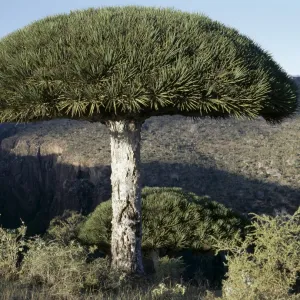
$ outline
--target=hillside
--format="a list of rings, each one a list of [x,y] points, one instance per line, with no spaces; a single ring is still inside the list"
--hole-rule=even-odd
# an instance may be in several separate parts
[[[293,78],[295,81],[299,86],[300,89],[300,76],[294,76]]]
[[[144,186],[178,186],[201,195],[206,195],[244,214],[251,212],[273,214],[286,210],[292,214],[300,204],[300,113],[280,124],[270,125],[260,118],[253,121],[229,119],[225,120],[212,120],[207,118],[195,121],[179,116],[152,117],[144,123],[142,131],[142,181]],[[52,120],[54,121],[25,124],[0,124],[0,222],[7,226],[14,226],[20,222],[20,218],[35,227],[68,209],[80,211],[86,214],[93,210],[99,203],[108,199],[111,193],[110,178],[110,140],[107,128],[103,124],[66,120]]]

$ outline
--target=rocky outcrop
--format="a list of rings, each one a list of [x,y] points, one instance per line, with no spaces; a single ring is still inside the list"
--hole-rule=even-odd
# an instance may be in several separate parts
[[[251,212],[272,214],[275,210],[284,210],[293,213],[299,205],[299,180],[296,174],[287,178],[284,186],[279,183],[284,178],[284,174],[280,177],[270,174],[262,174],[265,166],[253,166],[251,175],[246,164],[245,152],[243,146],[252,142],[256,153],[259,149],[254,137],[258,137],[268,146],[267,140],[274,134],[278,134],[283,130],[295,130],[292,135],[297,136],[299,123],[298,119],[287,121],[282,125],[267,126],[263,120],[252,122],[228,120],[198,120],[196,123],[178,116],[149,118],[143,126],[141,154],[142,164],[142,182],[144,186],[177,186],[201,195],[206,195],[244,214]],[[29,233],[38,233],[43,232],[52,218],[67,209],[80,211],[84,214],[91,212],[98,204],[110,198],[111,193],[110,176],[110,142],[108,129],[102,124],[62,119],[28,124],[0,124],[0,223],[6,227],[17,227],[20,223],[20,218],[27,224]],[[253,172],[257,173],[258,178],[253,178]],[[239,170],[234,166],[239,164]]]
[[[96,140],[105,140],[106,144],[109,142],[108,133],[102,125],[85,122],[77,122],[66,120],[56,120],[48,122],[42,122],[34,124],[0,124],[0,204],[1,222],[3,226],[14,227],[18,224],[21,217],[28,225],[30,231],[43,230],[50,219],[68,209],[79,211],[86,214],[102,201],[108,199],[110,195],[110,182],[109,149],[108,144],[106,151],[90,151],[91,142],[84,139],[91,136]]]

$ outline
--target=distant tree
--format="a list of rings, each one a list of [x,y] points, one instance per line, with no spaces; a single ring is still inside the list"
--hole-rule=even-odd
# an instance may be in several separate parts
[[[260,47],[237,31],[196,13],[187,13],[173,10],[130,6],[81,10],[44,18],[10,34],[0,40],[0,122],[27,122],[65,118],[105,123],[109,129],[111,137],[112,199],[113,214],[112,229],[112,265],[128,273],[143,273],[141,250],[142,228],[141,209],[140,154],[140,135],[142,123],[152,116],[179,114],[195,118],[209,116],[214,118],[231,116],[253,118],[260,115],[268,121],[279,121],[296,110],[296,88],[290,77]]]

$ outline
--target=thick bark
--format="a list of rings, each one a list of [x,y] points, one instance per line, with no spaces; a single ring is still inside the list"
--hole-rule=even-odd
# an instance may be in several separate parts
[[[144,270],[142,260],[141,244],[142,240],[141,200],[140,165],[140,157],[141,123],[137,121],[122,120],[120,121],[109,121],[107,124],[110,130],[111,140],[111,164],[112,172],[111,176],[112,192],[112,208],[113,212],[111,249],[112,257],[112,267],[122,271],[128,274],[144,274]]]

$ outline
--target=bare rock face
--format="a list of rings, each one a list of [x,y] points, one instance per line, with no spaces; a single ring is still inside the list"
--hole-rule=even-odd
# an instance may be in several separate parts
[[[105,126],[100,124],[85,122],[79,122],[67,120],[54,120],[47,122],[41,122],[33,124],[0,124],[0,221],[4,227],[14,227],[20,224],[20,217],[28,226],[28,232],[43,231],[54,216],[62,214],[65,209],[80,211],[84,214],[91,212],[97,204],[110,197],[110,166],[105,164],[110,163],[109,136]],[[95,147],[95,140],[101,141],[96,147],[102,151],[91,151],[91,146]],[[106,149],[100,149],[104,145]],[[94,141],[90,139],[91,135]]]
[[[143,125],[141,135],[141,176],[142,186],[176,186],[200,195],[206,195],[244,215],[250,212],[272,214],[283,211],[293,214],[299,206],[300,185],[299,184],[298,159],[300,119],[298,115],[280,125],[270,126],[260,119],[254,121],[220,120],[205,119],[194,121],[178,116],[151,117]],[[25,223],[29,234],[43,233],[52,218],[63,213],[67,209],[87,214],[93,211],[98,204],[110,198],[111,194],[110,176],[111,172],[110,138],[108,128],[100,123],[62,119],[56,120],[18,125],[10,123],[0,124],[0,226],[14,229],[20,225],[20,217]],[[286,161],[286,167],[282,168],[280,163]]]

